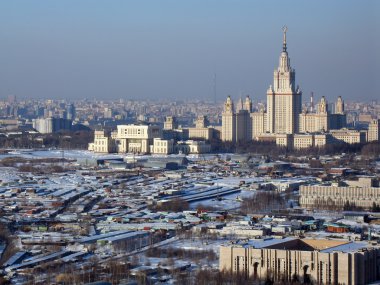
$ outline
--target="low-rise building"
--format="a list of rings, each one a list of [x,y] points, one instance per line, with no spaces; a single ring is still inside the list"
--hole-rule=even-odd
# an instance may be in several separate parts
[[[191,154],[198,154],[207,153],[211,151],[211,145],[203,141],[198,141],[189,140],[185,141],[179,141],[175,147],[175,149],[176,153]]]
[[[300,197],[299,202],[301,207],[306,208],[322,208],[331,207],[343,209],[345,205],[360,207],[364,209],[371,209],[374,204],[378,204],[380,200],[380,187],[374,187],[359,180],[358,185],[348,186],[324,186],[318,185],[300,186]]]
[[[330,132],[334,140],[344,142],[350,144],[361,143],[365,143],[367,139],[367,135],[366,131],[362,131],[346,129],[341,129],[339,130],[331,130]]]
[[[102,130],[99,130],[94,132],[94,142],[89,144],[88,150],[93,151],[99,153],[108,153],[116,151],[116,147],[115,142],[106,132]]]
[[[174,142],[171,138],[171,140],[166,140],[159,138],[154,138],[153,143],[151,150],[151,153],[158,154],[169,154],[173,153],[174,149]]]
[[[220,261],[219,266],[220,270],[224,270],[249,276],[262,280],[283,281],[289,282],[295,280],[306,283],[327,284],[367,284],[380,279],[380,249],[378,245],[373,245],[367,242],[351,242],[339,240],[286,238],[282,239],[268,238],[270,239],[259,239],[220,247]]]

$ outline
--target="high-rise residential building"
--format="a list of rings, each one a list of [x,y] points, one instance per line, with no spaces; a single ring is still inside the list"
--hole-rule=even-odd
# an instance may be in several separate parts
[[[56,118],[50,117],[48,118],[44,118],[34,119],[33,122],[33,128],[37,130],[40,133],[52,133],[57,132],[61,130],[71,130],[72,126],[72,121],[70,120],[65,119],[61,118]]]
[[[236,142],[245,142],[250,141],[252,140],[251,123],[250,113],[246,110],[242,109],[235,114],[236,120],[235,118],[236,127],[235,125],[236,135],[235,133]]]
[[[287,28],[284,26],[283,33],[283,49],[280,56],[278,68],[274,72],[273,86],[272,84],[267,91],[267,132],[272,133],[293,134],[298,132],[299,124],[299,114],[301,113],[302,103],[302,93],[298,86],[295,83],[295,70],[290,65],[290,59],[288,55],[286,37]]]
[[[164,130],[173,130],[178,128],[178,125],[176,117],[170,116],[169,116],[165,118],[164,126]]]
[[[380,127],[380,120],[378,119],[376,120],[372,120],[369,125],[368,128],[368,141],[379,141]]]
[[[66,115],[66,119],[73,120],[75,119],[76,112],[74,104],[70,104],[67,106]]]

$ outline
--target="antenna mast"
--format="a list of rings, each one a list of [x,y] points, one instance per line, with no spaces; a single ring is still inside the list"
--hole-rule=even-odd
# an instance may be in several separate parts
[[[213,86],[214,96],[214,102],[216,105],[217,101],[216,88],[216,73],[214,73],[213,84],[214,82]]]

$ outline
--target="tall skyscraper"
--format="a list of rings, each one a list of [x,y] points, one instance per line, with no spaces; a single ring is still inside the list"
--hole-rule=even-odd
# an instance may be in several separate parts
[[[270,133],[274,133],[293,134],[297,132],[299,128],[299,114],[301,113],[302,105],[302,93],[297,85],[295,85],[295,70],[290,67],[290,59],[288,55],[286,37],[287,27],[283,27],[283,49],[280,56],[279,63],[279,67],[274,72],[273,86],[272,84],[267,91],[267,131]]]

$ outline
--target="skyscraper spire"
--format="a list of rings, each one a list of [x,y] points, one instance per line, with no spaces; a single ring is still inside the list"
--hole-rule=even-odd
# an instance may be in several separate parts
[[[287,26],[284,26],[283,29],[283,52],[286,52],[287,51],[286,38],[286,33],[288,29]]]

